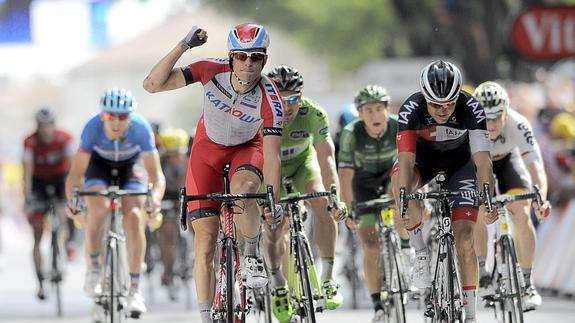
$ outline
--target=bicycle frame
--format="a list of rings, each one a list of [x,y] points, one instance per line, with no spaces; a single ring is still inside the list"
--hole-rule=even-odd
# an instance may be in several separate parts
[[[284,182],[288,195],[280,200],[281,203],[286,205],[287,216],[289,219],[290,253],[288,259],[289,263],[288,274],[288,286],[290,290],[290,295],[295,301],[294,312],[303,318],[307,318],[310,322],[315,322],[315,312],[322,312],[325,306],[325,299],[315,264],[309,241],[305,233],[301,209],[299,202],[305,200],[313,198],[328,197],[332,200],[338,195],[334,185],[329,192],[313,192],[302,195],[298,192],[294,192],[292,181],[287,177]],[[310,302],[306,303],[310,297],[312,298]]]
[[[212,312],[212,317],[215,321],[231,323],[237,320],[244,322],[245,316],[249,311],[246,305],[246,294],[241,275],[240,264],[240,253],[237,243],[234,222],[234,208],[236,200],[253,199],[266,200],[269,205],[273,205],[273,188],[268,184],[266,193],[253,193],[235,194],[231,193],[229,176],[230,164],[226,164],[223,171],[224,187],[224,193],[213,193],[202,195],[186,195],[185,188],[180,188],[180,224],[183,230],[187,230],[187,202],[198,200],[213,200],[222,202],[222,211],[220,217],[220,238],[218,242],[218,254],[219,260],[217,272],[216,290]],[[234,300],[234,294],[239,294],[239,304],[235,307]],[[235,292],[236,281],[238,285],[238,293]]]
[[[74,190],[75,205],[78,205],[78,197],[95,196],[108,198],[110,202],[110,209],[109,224],[106,239],[105,269],[102,273],[105,287],[102,294],[96,300],[96,304],[102,306],[106,315],[109,316],[110,323],[123,320],[125,316],[123,312],[127,295],[128,289],[127,251],[125,245],[126,240],[123,228],[123,215],[121,211],[121,199],[126,196],[146,196],[150,199],[151,189],[151,185],[146,192],[123,190],[117,186],[117,172],[112,171],[113,176],[112,185],[107,190],[101,191],[81,191],[76,187]],[[140,316],[132,315],[133,319]]]
[[[462,321],[463,313],[463,294],[457,261],[451,217],[450,198],[460,197],[473,198],[484,198],[488,211],[492,211],[492,204],[489,185],[485,183],[482,192],[469,190],[470,191],[447,191],[445,188],[445,174],[438,174],[437,181],[441,190],[434,192],[417,192],[406,195],[405,188],[400,188],[400,214],[404,214],[409,200],[417,200],[434,199],[439,201],[438,226],[438,233],[436,238],[439,242],[434,275],[431,287],[430,303],[424,315],[430,317],[435,321],[440,321],[446,318],[448,322]],[[445,287],[447,287],[448,299],[442,298]]]

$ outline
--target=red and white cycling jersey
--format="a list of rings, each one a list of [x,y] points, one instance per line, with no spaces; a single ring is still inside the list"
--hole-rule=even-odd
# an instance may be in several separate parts
[[[206,59],[191,64],[186,67],[182,68],[187,84],[200,81],[204,87],[204,100],[203,123],[207,137],[215,143],[226,146],[236,146],[247,142],[253,139],[263,125],[263,135],[282,135],[283,109],[280,95],[275,83],[263,74],[261,80],[249,91],[243,94],[238,94],[233,88],[231,82],[232,74],[228,59]],[[198,126],[197,130],[200,137],[203,135],[204,127]]]
[[[33,171],[33,176],[42,179],[52,179],[66,175],[70,166],[70,158],[73,154],[73,142],[71,134],[62,130],[56,130],[54,134],[54,138],[52,142],[48,144],[41,143],[36,132],[27,137],[24,142],[24,147],[23,162],[33,162],[34,166]]]

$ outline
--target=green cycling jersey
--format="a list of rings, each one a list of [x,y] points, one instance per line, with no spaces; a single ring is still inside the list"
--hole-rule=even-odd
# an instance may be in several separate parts
[[[390,114],[388,118],[387,129],[381,138],[372,138],[366,131],[364,122],[358,119],[350,123],[342,130],[340,142],[340,149],[338,157],[338,168],[352,168],[356,171],[361,172],[366,172],[374,174],[380,174],[391,169],[397,157],[396,140],[396,135],[398,127],[397,116]]]
[[[281,161],[304,160],[307,155],[311,153],[315,144],[326,141],[330,138],[328,126],[329,122],[327,114],[321,106],[307,98],[301,98],[300,107],[297,114],[292,122],[284,124],[281,148]]]

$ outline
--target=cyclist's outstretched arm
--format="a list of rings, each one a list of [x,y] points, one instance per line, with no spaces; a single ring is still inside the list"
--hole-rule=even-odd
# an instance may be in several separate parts
[[[336,185],[338,192],[340,191],[340,187],[339,180],[337,174],[335,160],[335,148],[332,140],[329,137],[326,141],[320,142],[314,145],[317,155],[318,162],[321,170],[322,180],[325,188],[329,189],[333,183]]]
[[[72,200],[73,196],[73,191],[74,187],[78,187],[81,185],[81,181],[88,167],[90,161],[91,153],[86,152],[82,151],[78,151],[72,159],[71,167],[66,180],[65,187],[66,193],[66,197],[68,201]]]
[[[541,196],[544,201],[547,199],[547,193],[548,187],[547,176],[544,168],[543,160],[536,160],[526,165],[530,175],[533,184],[539,186]]]
[[[26,147],[24,148],[23,163],[24,178],[23,189],[24,197],[26,198],[30,197],[32,190],[32,181],[34,165],[34,158],[32,150]]]
[[[352,183],[355,172],[353,168],[343,167],[340,166],[339,171],[339,177],[341,189],[341,198],[346,205],[351,206],[354,198],[353,196]]]
[[[476,168],[476,174],[478,181],[478,189],[481,190],[484,183],[488,183],[490,185],[490,189],[492,190],[491,194],[493,194],[494,184],[494,178],[492,170],[492,162],[488,151],[478,151],[473,154],[474,161]]]
[[[152,199],[157,205],[161,205],[161,201],[164,195],[165,190],[166,186],[165,177],[162,171],[159,155],[157,151],[146,153],[142,154],[142,160],[145,168],[149,176],[149,180],[152,185]]]
[[[186,82],[183,71],[179,68],[174,68],[175,64],[185,51],[193,47],[201,46],[207,39],[207,35],[206,31],[194,26],[183,40],[179,43],[165,56],[154,66],[148,76],[144,79],[143,84],[144,89],[151,93],[166,91],[180,88],[185,86]]]
[[[273,185],[274,193],[274,197],[277,201],[279,198],[279,194],[281,171],[280,151],[281,145],[281,136],[272,135],[268,135],[263,137],[263,153],[264,161],[263,170],[264,182],[267,186],[267,184]]]

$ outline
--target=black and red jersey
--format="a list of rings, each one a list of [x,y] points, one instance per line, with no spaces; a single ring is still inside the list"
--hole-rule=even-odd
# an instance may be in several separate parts
[[[447,122],[439,125],[428,112],[425,98],[421,92],[417,92],[409,97],[401,106],[398,115],[398,125],[397,142],[398,152],[411,152],[415,153],[419,150],[423,150],[427,153],[435,153],[448,154],[454,158],[468,159],[471,154],[480,151],[489,151],[490,144],[486,124],[484,111],[480,104],[472,95],[462,91],[457,99],[454,111]]]
[[[37,132],[30,135],[24,140],[24,151],[23,158],[24,162],[33,162],[34,165],[33,172],[34,177],[47,180],[67,175],[70,165],[70,157],[73,153],[73,145],[72,135],[65,131],[61,130],[56,130],[53,139],[51,143],[43,143],[39,140]]]

